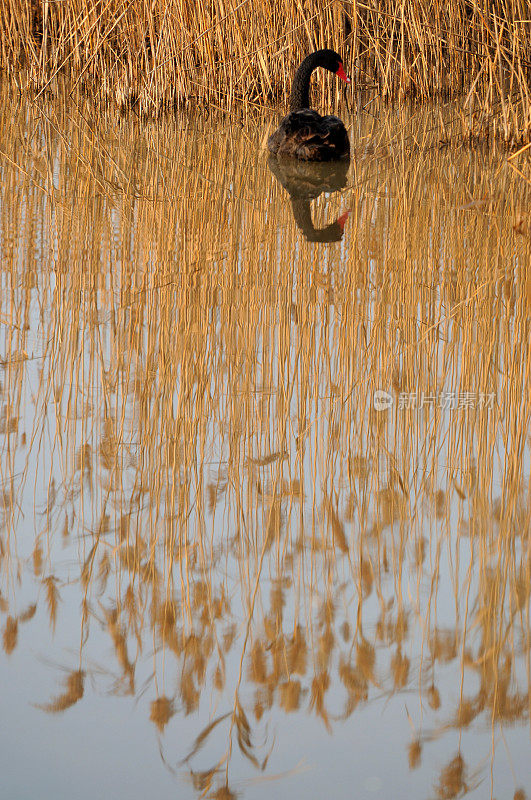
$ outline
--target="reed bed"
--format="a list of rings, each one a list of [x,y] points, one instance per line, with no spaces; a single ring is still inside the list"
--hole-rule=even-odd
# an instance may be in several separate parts
[[[0,480],[2,491],[0,594],[4,652],[12,657],[37,622],[62,636],[62,619],[74,609],[80,638],[65,641],[70,670],[38,705],[52,715],[86,703],[87,676],[109,693],[136,696],[160,739],[166,765],[187,771],[196,796],[228,798],[246,794],[232,775],[275,771],[275,753],[283,746],[277,714],[316,720],[341,745],[341,726],[364,710],[407,706],[409,719],[401,729],[403,757],[431,797],[454,798],[475,786],[489,769],[465,734],[529,726],[529,618],[531,513],[529,439],[530,198],[525,165],[495,153],[440,148],[439,111],[408,116],[376,108],[359,118],[352,139],[357,156],[347,191],[318,201],[313,215],[320,224],[351,208],[344,241],[329,246],[306,243],[292,218],[288,198],[268,170],[257,145],[267,127],[257,115],[242,128],[223,122],[202,128],[194,116],[166,126],[105,117],[95,130],[93,107],[51,102],[29,108],[4,96],[0,126],[1,173],[0,194]],[[400,408],[400,395],[435,394],[458,392],[458,408],[443,410],[431,404]],[[393,395],[393,408],[379,413],[372,402],[377,388]],[[103,635],[111,648],[103,667],[96,640]]]
[[[528,142],[531,129],[530,71],[531,63],[531,23],[526,0],[459,0],[426,4],[415,1],[370,3],[342,0],[296,2],[289,0],[215,0],[148,2],[141,0],[60,0],[0,0],[0,68],[8,72],[22,87],[31,86],[39,93],[52,89],[56,75],[67,73],[74,87],[81,86],[88,92],[150,116],[178,105],[217,106],[230,111],[240,105],[277,106],[285,100],[295,68],[309,51],[325,46],[340,50],[358,88],[374,90],[382,98],[393,99],[461,96],[468,136],[499,136],[509,142]],[[320,102],[330,105],[338,88],[329,81],[320,86]]]

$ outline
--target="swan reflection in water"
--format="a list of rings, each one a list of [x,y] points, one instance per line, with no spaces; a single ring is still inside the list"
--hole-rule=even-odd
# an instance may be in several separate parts
[[[311,202],[320,196],[323,192],[332,193],[340,190],[346,186],[349,161],[345,160],[329,162],[306,162],[293,159],[281,159],[273,156],[268,159],[268,167],[290,196],[294,220],[306,239],[311,242],[337,242],[342,239],[345,223],[350,212],[346,211],[332,223],[321,229],[317,229],[313,226],[311,211]]]

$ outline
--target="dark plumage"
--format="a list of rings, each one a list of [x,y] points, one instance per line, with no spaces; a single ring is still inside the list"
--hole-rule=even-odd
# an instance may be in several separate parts
[[[345,73],[339,55],[331,50],[320,50],[311,54],[303,61],[296,74],[293,82],[290,101],[290,113],[282,120],[278,129],[268,140],[268,147],[271,153],[279,157],[285,156],[306,161],[330,161],[349,157],[350,153],[349,139],[344,125],[340,119],[332,115],[322,116],[317,112],[309,108],[309,92],[311,73],[318,67],[322,67],[336,74],[346,82],[350,82]]]
[[[338,192],[347,185],[347,175],[349,168],[349,162],[345,159],[324,163],[310,163],[293,159],[279,159],[269,155],[267,162],[269,168],[275,177],[292,198],[296,199],[313,200],[318,198],[323,192],[328,193]]]

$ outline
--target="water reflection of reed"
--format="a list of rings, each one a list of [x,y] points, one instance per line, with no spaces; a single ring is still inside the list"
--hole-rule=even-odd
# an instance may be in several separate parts
[[[254,141],[260,138],[252,124],[242,130],[179,121],[174,130],[104,120],[96,131],[86,110],[52,106],[2,113],[1,256],[1,528],[3,646],[11,654],[27,623],[44,604],[52,627],[60,626],[66,584],[56,559],[63,540],[78,557],[81,659],[43,710],[60,713],[82,700],[92,629],[103,625],[117,657],[114,693],[138,694],[137,669],[154,641],[156,650],[150,719],[162,736],[175,714],[208,713],[201,704],[205,688],[213,685],[225,703],[182,757],[198,794],[232,798],[230,766],[238,755],[265,771],[272,743],[255,736],[275,706],[290,714],[309,709],[329,730],[376,697],[416,691],[425,714],[406,750],[411,770],[419,766],[424,747],[480,722],[497,727],[529,720],[530,497],[529,492],[529,279],[528,190],[519,175],[493,155],[430,148],[428,118],[412,159],[406,126],[384,117],[370,153],[356,159],[351,189],[349,230],[340,249],[305,245]],[[478,776],[455,738],[457,753],[434,780],[435,796],[451,799],[477,784]],[[31,570],[39,601],[18,611],[12,577]],[[28,562],[18,541],[21,516],[35,502],[38,521]],[[461,688],[456,706],[441,691],[440,680],[449,668]],[[457,410],[434,408],[426,398],[457,391]],[[385,413],[373,409],[373,394],[378,388],[390,392],[395,404]],[[214,767],[200,758],[207,740],[220,750]],[[423,391],[424,408],[399,408],[408,401]],[[358,132],[360,153],[371,125],[368,118]],[[333,217],[333,196],[325,210]]]

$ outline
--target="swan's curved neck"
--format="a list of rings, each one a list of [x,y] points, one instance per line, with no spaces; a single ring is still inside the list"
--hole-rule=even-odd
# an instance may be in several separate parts
[[[310,81],[312,72],[318,65],[316,57],[317,53],[312,53],[304,59],[297,71],[293,81],[290,98],[290,111],[297,111],[302,109],[306,109],[310,107],[309,99]]]
[[[338,220],[331,224],[323,228],[319,229],[315,228],[312,220],[310,200],[291,197],[292,210],[295,222],[305,237],[308,242],[320,242],[327,243],[341,241],[343,234],[343,228]]]

